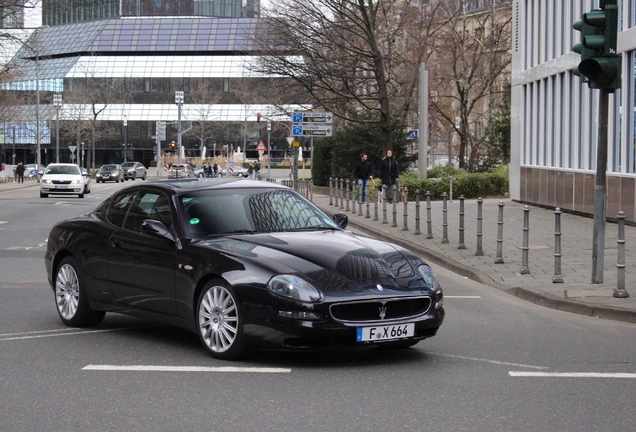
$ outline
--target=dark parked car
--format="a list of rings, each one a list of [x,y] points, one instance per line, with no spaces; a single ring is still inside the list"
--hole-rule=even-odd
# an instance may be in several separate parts
[[[116,192],[92,212],[56,224],[50,232],[45,259],[48,280],[54,292],[56,308],[63,322],[72,327],[96,326],[107,312],[129,313],[182,327],[198,334],[203,345],[215,358],[238,359],[254,348],[287,348],[296,349],[375,345],[390,348],[404,348],[435,335],[444,318],[443,294],[428,264],[410,251],[389,243],[355,235],[346,230],[347,216],[343,213],[330,217],[295,191],[274,183],[225,178],[173,180],[137,184]]]
[[[102,165],[96,174],[96,183],[109,181],[122,182],[124,181],[124,172],[122,166],[118,164],[106,164]]]
[[[147,170],[145,166],[139,162],[125,162],[121,164],[124,174],[124,180],[135,180],[140,177],[142,180],[146,180],[147,176]]]

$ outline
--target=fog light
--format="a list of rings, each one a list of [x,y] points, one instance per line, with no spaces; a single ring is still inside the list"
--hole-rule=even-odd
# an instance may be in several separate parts
[[[444,307],[443,303],[443,299],[440,299],[439,301],[435,303],[434,309],[437,310],[439,310],[443,308]]]
[[[307,320],[318,320],[322,319],[320,314],[314,312],[300,311],[279,311],[278,314],[281,317],[290,319]]]

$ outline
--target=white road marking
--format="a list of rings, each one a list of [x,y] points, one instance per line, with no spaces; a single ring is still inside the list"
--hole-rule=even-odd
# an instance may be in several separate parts
[[[0,224],[8,223],[8,221],[0,221]]]
[[[632,379],[636,379],[636,373],[606,373],[584,372],[572,372],[560,373],[556,372],[552,373],[546,372],[521,372],[509,371],[509,375],[513,377],[545,377],[568,378],[609,378]]]
[[[487,363],[500,365],[513,366],[534,369],[548,369],[548,367],[544,367],[532,365],[521,364],[494,360],[457,355],[438,353],[430,353],[431,355],[435,355],[445,357],[456,358],[460,359]]]
[[[71,329],[67,330],[63,333],[47,334],[41,334],[48,332],[55,332],[56,330],[33,332],[28,332],[31,333],[37,333],[34,335],[20,336],[28,333],[17,333],[0,335],[0,341],[7,341],[20,340],[44,338],[64,336],[84,335],[94,333],[110,332],[146,328],[151,326],[141,326],[139,327],[132,327],[112,329],[96,330],[83,330]]]
[[[169,366],[147,365],[88,365],[81,369],[84,370],[109,371],[143,371],[176,372],[219,372],[242,373],[246,372],[251,373],[289,373],[293,370],[286,368],[246,367],[214,367],[192,366]]]
[[[480,299],[483,297],[479,296],[470,296],[468,295],[464,296],[460,296],[444,295],[444,298],[447,299],[449,298],[454,299]]]

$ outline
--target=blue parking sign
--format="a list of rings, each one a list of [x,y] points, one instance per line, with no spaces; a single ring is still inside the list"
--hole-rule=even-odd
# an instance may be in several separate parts
[[[293,126],[292,129],[292,135],[295,136],[302,136],[303,134],[303,126]]]
[[[302,123],[303,121],[303,115],[304,114],[295,112],[294,114],[293,112],[292,121],[294,123]]]

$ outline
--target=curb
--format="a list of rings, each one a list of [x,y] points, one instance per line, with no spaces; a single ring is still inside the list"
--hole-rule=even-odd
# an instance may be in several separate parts
[[[383,233],[371,230],[367,226],[357,223],[349,218],[349,225],[369,235],[391,243],[397,244],[415,252],[426,259],[455,273],[512,295],[540,306],[571,313],[587,316],[632,323],[636,323],[636,315],[633,311],[605,306],[596,306],[574,300],[567,300],[545,293],[534,291],[521,287],[509,287],[496,282],[486,273],[474,268],[466,266],[447,257],[405,240],[397,239]],[[333,216],[333,212],[322,210],[330,216]]]

